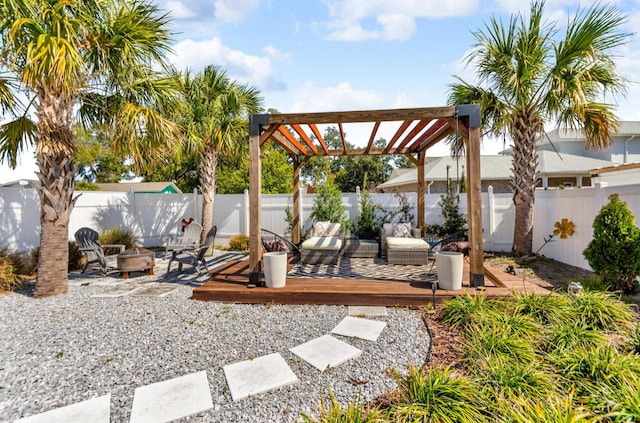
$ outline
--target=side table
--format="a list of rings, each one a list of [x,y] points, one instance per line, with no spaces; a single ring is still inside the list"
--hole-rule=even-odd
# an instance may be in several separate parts
[[[357,239],[346,239],[345,255],[349,257],[358,258],[375,258],[378,254],[378,247],[379,249],[378,241],[374,240],[369,240],[365,239],[361,240]]]

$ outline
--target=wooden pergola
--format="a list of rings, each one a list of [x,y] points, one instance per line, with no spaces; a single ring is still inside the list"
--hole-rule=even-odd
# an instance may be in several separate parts
[[[470,273],[471,286],[484,286],[480,160],[480,105],[460,105],[447,107],[290,114],[259,114],[250,116],[250,183],[249,187],[250,209],[250,283],[258,285],[262,262],[261,227],[261,146],[269,140],[281,146],[293,159],[294,188],[293,203],[293,242],[298,244],[300,233],[300,169],[309,158],[316,156],[347,156],[404,154],[416,165],[418,175],[417,212],[419,229],[424,230],[425,212],[425,187],[424,170],[426,151],[449,135],[457,132],[465,141],[467,181]],[[367,146],[358,148],[348,148],[342,126],[349,123],[371,123],[372,127]],[[338,126],[343,148],[329,149],[317,126],[327,124]],[[373,147],[377,132],[382,122],[396,122],[400,125],[385,147]]]

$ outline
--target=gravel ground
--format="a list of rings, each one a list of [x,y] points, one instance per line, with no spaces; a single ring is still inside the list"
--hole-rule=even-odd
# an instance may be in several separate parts
[[[376,318],[388,322],[377,342],[337,337],[364,351],[360,357],[322,373],[289,352],[290,348],[330,332],[346,315],[348,308],[340,306],[245,305],[195,301],[190,299],[192,287],[176,284],[177,290],[164,297],[138,297],[94,298],[90,296],[105,290],[104,281],[94,280],[84,287],[78,280],[72,281],[67,295],[35,300],[24,292],[0,296],[0,421],[10,421],[81,401],[111,393],[111,422],[126,422],[129,418],[135,388],[203,370],[207,371],[214,409],[179,420],[193,422],[234,422],[238,421],[281,422],[297,421],[301,413],[316,415],[321,400],[326,399],[329,387],[343,404],[354,400],[368,401],[395,387],[395,382],[387,374],[393,367],[404,373],[409,364],[424,365],[430,341],[429,333],[418,311],[401,308],[389,308],[389,316]],[[299,383],[236,402],[232,401],[222,369],[224,365],[279,351],[299,379]],[[129,280],[131,284],[150,283],[152,277],[145,276]],[[369,381],[354,385],[353,381]]]

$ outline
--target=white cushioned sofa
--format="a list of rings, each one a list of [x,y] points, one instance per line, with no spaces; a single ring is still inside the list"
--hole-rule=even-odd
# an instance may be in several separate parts
[[[420,229],[411,227],[408,223],[393,224],[387,223],[381,229],[381,248],[382,256],[387,258],[387,264],[423,265],[428,263],[430,245],[422,238]]]
[[[328,222],[315,222],[310,231],[307,238],[300,246],[301,256],[301,262],[304,264],[336,264],[344,250],[344,231],[340,224]]]

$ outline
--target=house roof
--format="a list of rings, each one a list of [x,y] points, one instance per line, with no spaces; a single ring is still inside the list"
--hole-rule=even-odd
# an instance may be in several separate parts
[[[509,180],[511,176],[511,156],[501,156],[481,156],[480,161],[481,179],[486,180]],[[465,161],[462,157],[459,162],[455,159],[449,156],[437,158],[425,164],[425,180],[430,181],[447,181],[447,166],[449,166],[449,175],[450,179],[455,179],[458,163],[460,166],[460,174],[463,173]],[[392,178],[376,187],[382,189],[406,185],[416,183],[417,179],[417,168],[412,168],[407,171],[394,178]]]
[[[553,151],[542,150],[538,152],[538,162],[537,171],[539,175],[576,175],[589,176],[591,169],[610,166],[614,164],[609,161],[564,153],[557,153]]]
[[[611,162],[587,157],[549,151],[539,151],[537,171],[539,176],[561,175],[572,176],[589,176],[591,169],[607,167],[614,164]],[[512,175],[512,157],[508,155],[497,155],[493,156],[481,156],[481,180],[510,180]],[[447,181],[447,166],[451,166],[449,170],[449,179],[456,179],[456,160],[448,155],[434,160],[425,165],[425,181]],[[381,184],[376,188],[383,189],[417,183],[417,169],[412,168],[396,177],[391,178],[386,182]],[[464,159],[460,160],[460,173],[464,168]]]
[[[128,182],[126,183],[96,183],[97,186],[100,191],[105,191],[126,192],[132,189],[136,193],[183,193],[173,182]]]
[[[547,136],[542,139],[540,144],[543,145],[551,143],[566,142],[578,142],[582,143],[586,140],[582,130],[554,129],[546,132]],[[635,136],[633,140],[640,141],[640,121],[621,121],[616,131],[611,136],[618,138],[628,138]]]

